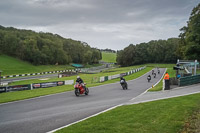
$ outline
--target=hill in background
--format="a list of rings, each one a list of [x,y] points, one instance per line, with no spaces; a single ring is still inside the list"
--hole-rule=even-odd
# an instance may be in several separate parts
[[[64,65],[57,65],[59,66],[53,65],[43,65],[35,66],[30,63],[23,61],[19,59],[16,59],[16,58],[4,55],[0,55],[0,70],[4,71],[2,73],[3,77],[4,75],[21,74],[41,72],[52,71],[58,70],[73,69],[73,67]]]
[[[116,53],[110,52],[102,52],[102,60],[100,60],[106,62],[111,63],[116,63]]]

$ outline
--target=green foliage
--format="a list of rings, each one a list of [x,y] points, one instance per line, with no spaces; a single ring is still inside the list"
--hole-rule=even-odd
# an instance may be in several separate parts
[[[0,26],[0,54],[5,54],[11,56],[16,57],[22,60],[24,60],[36,65],[47,65],[52,64],[50,65],[59,64],[68,64],[73,62],[76,63],[85,63],[87,64],[98,63],[99,60],[101,60],[101,51],[95,48],[92,48],[86,43],[80,41],[76,41],[71,39],[67,39],[60,36],[56,34],[47,33],[43,33],[43,32],[38,33],[28,30],[20,30],[10,27],[11,28],[6,28],[2,26]]]
[[[131,44],[123,50],[117,52],[117,63],[123,66],[129,66],[137,64],[152,63],[174,63],[177,61],[178,57],[176,54],[176,50],[178,46],[179,40],[178,38],[171,38],[167,40],[165,40],[151,41],[147,43],[143,43],[135,45]]]
[[[183,129],[184,123],[187,118],[192,115],[193,111],[199,108],[200,104],[200,94],[191,95],[182,97],[174,98],[163,100],[156,101],[133,105],[122,106],[112,110],[86,120],[62,129],[55,133],[85,133],[83,132],[92,133],[148,133],[176,133]]]
[[[116,63],[116,53],[108,52],[102,52],[102,61],[110,63]]]
[[[183,31],[182,32],[179,36],[181,38],[181,42],[179,46],[179,54],[186,59],[190,59],[193,60],[195,59],[200,60],[200,27],[200,3],[195,7],[194,7],[191,14],[188,23],[187,21],[187,26],[185,26],[179,30]]]

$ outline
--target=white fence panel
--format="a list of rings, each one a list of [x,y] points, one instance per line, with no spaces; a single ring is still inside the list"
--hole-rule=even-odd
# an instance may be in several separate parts
[[[70,85],[74,84],[74,80],[65,80],[65,85]]]

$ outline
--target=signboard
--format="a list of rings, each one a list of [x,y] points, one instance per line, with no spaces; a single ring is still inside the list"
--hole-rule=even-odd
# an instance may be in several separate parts
[[[57,86],[57,82],[49,82],[45,83],[41,83],[40,86],[41,84],[41,88],[53,87]]]
[[[17,91],[26,90],[30,90],[30,85],[18,85],[14,86],[9,86],[6,88],[6,92]]]
[[[60,86],[65,84],[65,81],[58,81],[57,84],[57,86]]]
[[[66,80],[65,83],[65,85],[70,85],[74,84],[74,80]]]
[[[0,93],[6,92],[6,87],[0,87]]]
[[[32,85],[33,89],[42,88],[54,87],[64,85],[65,83],[65,81],[55,81],[57,82],[53,82],[39,83],[33,83]]]
[[[34,83],[32,85],[34,90],[36,88],[41,88],[41,87],[40,83]]]

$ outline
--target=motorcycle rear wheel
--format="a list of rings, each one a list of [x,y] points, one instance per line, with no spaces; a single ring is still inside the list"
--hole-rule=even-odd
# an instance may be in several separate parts
[[[85,95],[88,95],[89,93],[89,89],[87,88],[86,87]]]

